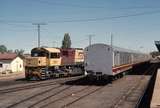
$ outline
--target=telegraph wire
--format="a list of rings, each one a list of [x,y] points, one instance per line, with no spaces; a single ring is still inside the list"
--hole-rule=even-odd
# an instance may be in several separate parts
[[[83,39],[79,40],[73,42],[75,43],[80,43],[84,41],[88,41],[88,38],[84,38],[86,39]]]
[[[160,10],[155,10],[157,11],[144,12],[132,14],[124,15],[117,16],[105,17],[95,18],[81,19],[73,19],[69,20],[55,21],[44,21],[47,23],[61,23],[76,22],[92,22],[99,21],[108,20],[117,19],[124,18],[133,17],[147,15],[156,14],[160,13]],[[0,23],[31,23],[29,24],[33,23],[33,21],[20,21],[10,20],[6,21],[8,20],[1,20],[0,18]],[[34,21],[34,23],[35,22],[37,21]]]
[[[1,20],[0,18],[0,23],[5,23],[6,24],[13,23],[17,23],[21,24],[22,23],[26,23],[26,24],[30,23],[30,24],[34,22],[30,21],[22,21],[10,20]]]
[[[53,2],[49,1],[41,0],[33,0],[31,1],[42,3],[43,4],[54,5],[58,6],[56,5],[61,6],[71,7],[75,7],[78,8],[76,7],[81,8],[93,8],[97,9],[98,8],[102,8],[102,9],[107,7],[105,6],[86,6],[77,4],[73,4],[72,2],[72,4],[70,3],[66,4],[68,3],[56,2],[51,1]],[[129,7],[121,8],[122,7],[118,8],[114,8],[117,9],[148,9],[146,8],[153,9],[160,8],[160,7],[150,6],[131,6],[133,7]]]
[[[31,1],[38,2],[44,4],[50,5],[54,5],[58,6],[56,5],[60,6],[71,7],[86,8],[105,8],[107,7],[97,6],[86,6],[77,4],[73,4],[72,2],[72,4],[70,3],[66,4],[68,3],[64,3],[60,2],[62,3],[58,2],[53,2],[52,0],[52,2],[41,0],[33,0]]]
[[[61,23],[74,22],[88,22],[101,21],[106,20],[117,19],[131,17],[139,16],[148,15],[160,13],[160,10],[157,11],[145,12],[133,14],[124,15],[116,16],[108,17],[94,18],[85,19],[71,20],[57,21],[51,21],[47,23]]]
[[[7,25],[17,27],[19,27],[23,28],[21,27],[26,28],[31,28],[31,24],[29,22],[28,25],[25,25],[21,23],[20,24],[14,23],[0,23],[3,24],[6,26]]]
[[[128,7],[118,8],[121,9],[125,9],[129,10],[134,9],[159,9],[160,7],[150,6],[131,6],[133,7]]]

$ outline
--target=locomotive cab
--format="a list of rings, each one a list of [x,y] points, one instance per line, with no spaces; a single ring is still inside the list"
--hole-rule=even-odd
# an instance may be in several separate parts
[[[56,66],[60,65],[61,61],[60,53],[59,49],[53,48],[36,48],[32,49],[31,53],[31,57],[26,58],[26,66],[36,67],[39,66]]]

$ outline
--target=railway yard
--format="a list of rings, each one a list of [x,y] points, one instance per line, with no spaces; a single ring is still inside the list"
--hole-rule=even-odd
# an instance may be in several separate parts
[[[159,63],[150,63],[150,55],[126,49],[117,47],[113,47],[109,45],[99,43],[97,44],[93,44],[89,46],[84,49],[74,48],[69,49],[49,48],[33,48],[31,51],[31,57],[25,58],[25,72],[21,74],[17,74],[6,77],[1,77],[0,82],[0,108],[67,108],[122,108],[145,108],[149,107],[151,102],[155,79],[156,73],[159,67]]]
[[[160,108],[160,59],[159,20],[160,11],[159,8],[160,1],[130,0],[125,0],[121,1],[115,0],[84,0],[86,1],[63,0],[0,0],[0,5],[2,12],[0,20],[1,27],[0,54],[0,108]]]
[[[52,79],[50,80],[38,81],[13,80],[11,85],[5,86],[1,83],[0,94],[0,100],[1,100],[0,104],[0,108],[67,108],[65,107],[72,108],[133,108],[138,107],[142,100],[141,99],[144,94],[152,76],[152,73],[156,72],[158,65],[154,64],[152,64],[147,68],[145,72],[141,73],[141,75],[125,75],[124,77],[117,79],[113,80],[112,83],[109,83],[101,80],[99,81],[89,81],[86,76],[81,76],[62,78]]]
[[[160,1],[132,0],[124,0],[120,1],[116,0],[77,0],[79,1],[71,0],[0,0],[1,14],[0,22],[1,26],[0,53],[0,108],[160,108],[160,49],[159,30],[160,26],[159,22],[160,12],[159,7]]]

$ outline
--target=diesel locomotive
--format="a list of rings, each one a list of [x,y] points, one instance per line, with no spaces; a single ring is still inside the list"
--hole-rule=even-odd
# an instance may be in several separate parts
[[[25,75],[26,79],[37,79],[35,80],[41,79],[45,79],[55,77],[61,77],[65,76],[78,75],[83,74],[83,68],[84,56],[83,49],[79,48],[70,48],[66,49],[58,48],[52,48],[40,47],[38,48],[33,48],[31,51],[31,57],[27,57],[25,60]]]

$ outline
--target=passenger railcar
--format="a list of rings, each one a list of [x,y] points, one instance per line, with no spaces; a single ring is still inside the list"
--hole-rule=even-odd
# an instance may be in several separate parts
[[[31,57],[27,57],[26,59],[25,70],[25,74],[27,79],[33,79],[31,78],[38,79],[44,79],[54,77],[69,76],[71,75],[82,74],[83,64],[84,60],[83,49],[73,48],[66,49],[56,48],[45,48],[42,47],[38,48],[33,48],[31,51]]]
[[[145,54],[135,51],[121,48],[117,47],[111,47],[110,45],[102,44],[94,44],[89,46],[84,49],[85,61],[84,60],[86,74],[89,76],[97,76],[95,77],[103,76],[107,76],[105,77],[120,75],[125,71],[131,69],[133,65],[139,63],[149,61],[150,57],[149,55]]]

